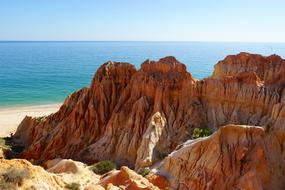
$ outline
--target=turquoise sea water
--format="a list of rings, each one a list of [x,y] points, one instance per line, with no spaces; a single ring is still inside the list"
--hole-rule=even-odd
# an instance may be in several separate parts
[[[23,105],[29,105],[44,104],[62,102],[67,95],[84,86],[89,86],[91,80],[98,67],[103,63],[109,60],[130,62],[138,68],[143,61],[147,59],[158,59],[165,56],[171,55],[187,65],[187,69],[195,77],[200,79],[208,76],[212,74],[214,64],[229,54],[235,54],[244,51],[266,55],[277,54],[285,58],[285,44],[261,43],[229,43],[207,42],[0,42],[0,107],[5,107]]]

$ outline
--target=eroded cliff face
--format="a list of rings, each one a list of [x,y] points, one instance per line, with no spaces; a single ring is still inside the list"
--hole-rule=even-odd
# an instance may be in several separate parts
[[[191,189],[195,190],[208,189],[244,189],[248,190],[257,189],[285,189],[285,165],[284,144],[285,124],[284,85],[279,81],[282,81],[282,75],[278,76],[284,66],[284,62],[280,57],[275,55],[267,57],[242,53],[235,56],[229,56],[215,66],[215,70],[213,76],[207,79],[212,83],[219,84],[215,85],[211,84],[210,87],[216,87],[208,91],[214,94],[205,96],[209,106],[207,110],[212,109],[212,114],[208,114],[208,122],[215,126],[230,124],[219,128],[214,134],[209,137],[192,140],[188,140],[176,150],[167,156],[159,165],[155,167],[158,172],[168,177],[174,189],[183,190]],[[232,125],[234,124],[244,124],[242,125]]]
[[[275,54],[267,57],[261,56],[263,55],[244,53],[244,52],[237,55],[229,55],[223,60],[217,63],[214,70],[213,76],[220,76],[235,75],[242,72],[248,72],[250,71],[255,73],[261,79],[267,84],[274,84],[279,85],[284,83],[285,66],[284,61],[281,57]]]
[[[108,121],[119,98],[123,90],[127,85],[132,75],[135,71],[134,66],[126,63],[121,63],[107,62],[99,69],[94,77],[90,88],[84,88],[70,95],[65,101],[58,112],[45,118],[34,127],[27,127],[26,123],[33,123],[37,120],[28,117],[21,123],[15,135],[15,139],[20,140],[28,149],[21,154],[25,158],[34,159],[42,161],[58,157],[67,158],[73,158],[77,156],[79,152],[100,137],[104,131],[104,127]]]
[[[58,157],[79,159],[86,162],[94,162],[98,160],[110,159],[115,161],[120,164],[126,164],[133,167],[136,162],[146,165],[141,161],[137,160],[137,152],[140,146],[150,146],[150,153],[140,151],[142,155],[152,154],[151,160],[146,161],[151,163],[160,160],[177,146],[190,137],[192,126],[198,127],[206,126],[205,117],[202,113],[203,108],[198,97],[192,97],[187,95],[190,90],[195,94],[196,82],[186,70],[185,66],[172,57],[167,57],[156,62],[148,61],[142,64],[142,68],[137,72],[132,65],[124,63],[116,63],[110,62],[103,65],[97,72],[89,89],[85,88],[71,95],[65,102],[58,112],[46,118],[34,127],[27,128],[25,123],[32,123],[31,118],[27,118],[23,121],[15,135],[15,139],[19,139],[24,143],[26,147],[25,151],[21,154],[22,157],[42,161]],[[149,127],[151,128],[151,120],[157,112],[165,123],[153,145],[148,145],[142,142],[142,138]],[[24,136],[29,136],[29,138],[21,138]],[[30,130],[20,130],[26,128]],[[184,130],[184,134],[179,132]]]
[[[109,159],[114,161],[119,165],[126,165],[138,169],[145,167],[157,167],[158,171],[169,177],[172,185],[175,189],[230,189],[234,187],[244,189],[268,189],[272,185],[278,189],[283,188],[283,180],[279,177],[283,175],[283,141],[285,137],[283,120],[285,113],[283,106],[285,102],[284,80],[285,62],[278,56],[274,55],[267,57],[244,53],[227,57],[216,65],[213,76],[202,80],[195,80],[186,70],[186,66],[172,57],[168,57],[155,61],[145,61],[139,70],[135,70],[134,66],[128,63],[108,62],[102,65],[98,70],[95,75],[90,88],[84,88],[68,97],[58,112],[45,118],[41,121],[28,117],[22,122],[14,136],[14,140],[25,145],[25,150],[21,153],[20,157],[34,160],[40,163],[53,158],[71,158],[88,163]],[[217,132],[209,138],[190,141],[194,128],[206,128],[210,128]],[[177,146],[184,143],[183,148],[175,150]],[[275,160],[281,166],[274,164]],[[247,127],[240,125],[252,125]],[[253,179],[248,182],[247,178]],[[238,126],[227,124],[238,124]]]
[[[243,189],[247,190],[254,189],[284,189],[285,181],[282,179],[284,175],[284,161],[280,161],[285,158],[282,154],[283,150],[280,149],[280,145],[277,141],[276,137],[272,138],[272,134],[265,132],[264,128],[260,127],[235,125],[228,125],[221,128],[210,137],[203,139],[191,140],[184,143],[181,149],[175,151],[165,158],[158,168],[160,174],[166,175],[175,189],[184,190],[191,189],[195,190],[218,189]]]
[[[164,159],[156,169],[160,174],[167,176],[174,189],[182,190],[191,189],[195,190],[208,189],[243,189],[247,190],[256,189],[284,189],[285,185],[284,175],[285,176],[284,132],[285,130],[285,105],[282,103],[277,103],[273,108],[270,116],[265,124],[261,127],[256,126],[234,125],[229,125],[222,127],[210,137],[186,141],[179,149],[174,151]]]

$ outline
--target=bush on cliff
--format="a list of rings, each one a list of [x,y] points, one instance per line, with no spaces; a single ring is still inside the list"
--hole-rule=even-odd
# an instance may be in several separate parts
[[[41,117],[37,117],[35,118],[38,123],[44,121],[46,117],[47,116],[39,116]]]
[[[8,149],[11,149],[11,145],[7,142],[8,137],[0,137],[0,148],[1,146]]]
[[[68,184],[64,187],[70,190],[80,190],[80,184],[78,183],[70,183],[72,184]]]
[[[213,132],[212,131],[210,128],[196,128],[193,130],[193,134],[192,136],[194,139],[204,137],[210,136]]]
[[[147,176],[150,172],[150,169],[148,168],[143,168],[139,170],[138,173],[139,174],[143,176],[143,177]]]
[[[90,168],[95,174],[102,175],[116,168],[116,166],[112,161],[106,160],[107,161],[102,161],[97,163],[90,167]]]

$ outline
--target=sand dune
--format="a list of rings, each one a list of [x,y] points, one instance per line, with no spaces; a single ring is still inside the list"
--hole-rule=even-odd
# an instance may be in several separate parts
[[[51,104],[47,105],[27,106],[20,107],[0,108],[0,136],[7,136],[14,132],[19,124],[26,115],[35,117],[48,115],[57,111],[59,108],[61,104]]]

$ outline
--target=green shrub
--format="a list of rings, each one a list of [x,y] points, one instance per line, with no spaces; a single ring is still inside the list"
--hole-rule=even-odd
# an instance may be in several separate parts
[[[80,190],[80,184],[78,183],[70,183],[72,184],[68,184],[64,187],[71,190]]]
[[[45,116],[40,116],[35,118],[38,123],[44,121],[44,119],[47,117]]]
[[[191,136],[195,139],[197,138],[210,136],[212,134],[212,130],[209,128],[196,128],[193,130],[193,135]]]
[[[97,163],[90,167],[90,168],[95,174],[102,175],[116,168],[116,166],[112,161],[106,160],[107,161],[102,161]]]
[[[143,168],[139,170],[138,173],[139,174],[143,176],[143,177],[147,176],[150,172],[150,169],[148,168]]]
[[[165,190],[173,190],[169,187],[166,187]]]

